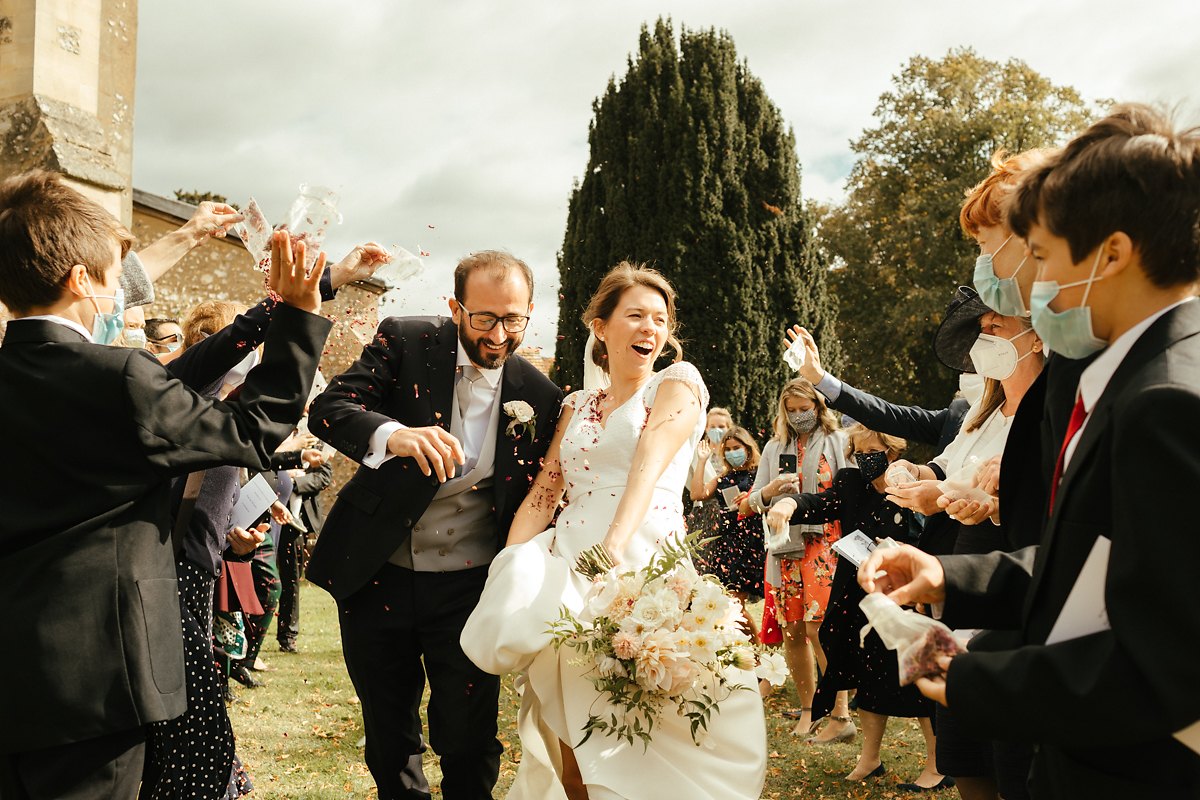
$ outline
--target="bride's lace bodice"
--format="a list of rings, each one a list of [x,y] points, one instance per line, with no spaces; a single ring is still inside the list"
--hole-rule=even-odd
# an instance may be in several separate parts
[[[674,455],[656,484],[656,488],[678,495],[682,493],[695,448],[703,432],[709,395],[698,370],[689,362],[678,362],[655,374],[637,393],[610,414],[603,426],[600,421],[600,403],[604,396],[604,390],[576,391],[563,402],[574,409],[574,415],[560,445],[560,456],[568,504],[574,503],[589,494],[607,491],[618,497],[626,485],[633,456],[656,398],[658,388],[664,380],[682,381],[695,389],[700,401],[700,407],[691,435]]]

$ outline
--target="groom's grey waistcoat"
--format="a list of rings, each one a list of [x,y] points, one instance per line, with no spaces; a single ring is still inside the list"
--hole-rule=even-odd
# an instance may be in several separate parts
[[[495,514],[494,476],[496,435],[501,405],[501,392],[497,387],[482,448],[476,463],[466,474],[449,480],[440,486],[433,500],[413,527],[411,535],[388,560],[393,564],[423,572],[457,571],[489,564],[496,555],[497,536]],[[462,441],[462,421],[457,402],[451,402],[451,432]]]

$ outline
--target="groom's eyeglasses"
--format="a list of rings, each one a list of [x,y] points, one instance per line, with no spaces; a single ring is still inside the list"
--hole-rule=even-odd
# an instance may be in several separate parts
[[[459,301],[459,306],[468,317],[472,329],[480,331],[490,331],[495,328],[498,323],[502,323],[504,330],[508,333],[518,333],[525,330],[530,319],[529,315],[507,315],[503,317],[487,312],[469,312]]]

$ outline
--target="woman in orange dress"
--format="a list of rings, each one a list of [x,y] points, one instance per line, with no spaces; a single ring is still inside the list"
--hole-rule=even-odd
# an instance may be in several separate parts
[[[769,546],[765,580],[768,614],[774,609],[775,618],[783,630],[783,650],[801,702],[793,735],[812,734],[811,705],[816,686],[815,667],[825,670],[826,660],[817,635],[829,601],[837,557],[831,546],[841,535],[840,524],[835,521],[822,524],[791,526],[785,541]],[[800,377],[789,381],[780,392],[773,436],[764,449],[752,491],[742,504],[742,514],[762,514],[778,498],[805,492],[819,492],[832,486],[833,475],[846,464],[846,440],[834,414],[810,382]],[[829,725],[809,741],[820,744],[851,740],[857,732],[848,712],[845,692],[839,693]]]

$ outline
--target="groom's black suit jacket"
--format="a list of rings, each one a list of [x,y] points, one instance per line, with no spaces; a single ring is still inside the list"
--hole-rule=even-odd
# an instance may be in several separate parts
[[[1012,553],[943,557],[948,589],[944,620],[953,627],[1000,629],[972,641],[970,654],[956,658],[948,674],[947,698],[958,719],[982,737],[1038,741],[1034,772],[1035,795],[1040,798],[1200,797],[1200,758],[1169,735],[1200,719],[1200,673],[1193,644],[1200,640],[1200,614],[1194,557],[1200,538],[1193,501],[1200,483],[1200,303],[1192,301],[1165,314],[1147,329],[1125,357],[1091,413],[1058,489],[1052,513],[1047,515],[1046,491],[1016,493],[1020,451],[1005,452],[1001,479],[1002,513],[1010,522],[1040,526],[1040,544]],[[1022,445],[1026,475],[1037,472],[1048,487],[1083,368],[1089,363],[1053,357],[1047,366],[1040,442],[1014,425],[1008,442]],[[1111,629],[1046,647],[1045,643],[1098,536],[1112,540],[1104,596]]]
[[[265,470],[271,454],[301,414],[330,325],[323,317],[281,306],[270,325],[263,362],[249,374],[238,401],[216,402],[188,390],[145,351],[87,343],[81,334],[49,320],[10,321],[0,353],[0,438],[5,444],[8,469],[0,487],[0,684],[0,753],[22,752],[108,735],[180,715],[186,707],[181,626],[168,507],[170,478],[227,463]]]
[[[358,360],[311,404],[309,428],[313,433],[358,462],[365,457],[370,437],[382,423],[395,420],[409,427],[439,426],[449,431],[455,382],[458,339],[455,323],[446,317],[391,317],[384,320]],[[307,578],[339,599],[345,599],[366,584],[404,542],[436,494],[439,485],[436,475],[424,476],[412,458],[393,458],[376,469],[361,467],[341,491],[322,528],[307,571]],[[506,360],[500,390],[501,403],[524,399],[536,412],[534,434],[511,435],[506,432],[508,417],[502,411],[497,425],[495,459],[495,512],[498,550],[503,545],[514,516],[537,473],[556,426],[563,392],[528,362],[515,355]]]

